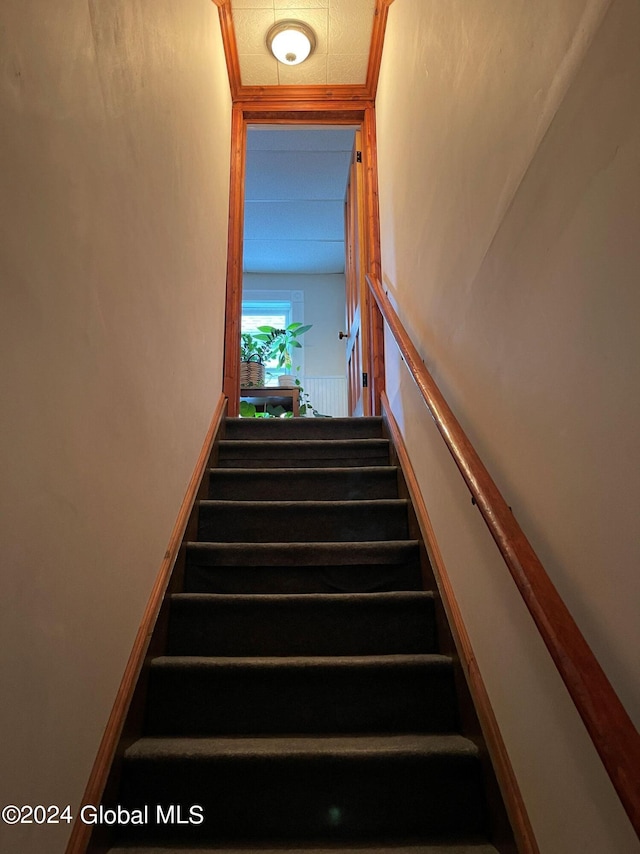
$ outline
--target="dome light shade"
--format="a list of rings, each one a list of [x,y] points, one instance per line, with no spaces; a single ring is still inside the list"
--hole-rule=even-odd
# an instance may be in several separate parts
[[[300,64],[312,53],[316,45],[316,39],[313,31],[308,25],[298,21],[288,20],[278,22],[269,29],[266,39],[268,48],[278,61],[290,66]]]

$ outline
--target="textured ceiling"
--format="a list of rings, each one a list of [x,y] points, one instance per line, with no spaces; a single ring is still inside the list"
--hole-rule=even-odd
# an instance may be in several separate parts
[[[248,129],[245,192],[244,272],[283,273],[340,273],[344,271],[344,199],[354,137],[353,128],[278,129],[258,127]]]
[[[232,13],[240,66],[242,85],[272,85],[365,84],[376,0],[232,0]],[[303,21],[311,26],[317,37],[317,47],[309,59],[297,66],[286,66],[276,61],[268,51],[265,40],[268,29],[276,22],[284,19],[293,19]]]

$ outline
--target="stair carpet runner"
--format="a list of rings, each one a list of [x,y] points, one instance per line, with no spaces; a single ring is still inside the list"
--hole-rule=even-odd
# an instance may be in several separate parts
[[[111,854],[226,851],[394,852],[398,854],[497,854],[487,841],[486,816],[477,748],[459,734],[451,660],[438,652],[433,593],[422,589],[417,542],[409,539],[406,501],[398,498],[396,469],[389,465],[389,448],[380,419],[227,419],[216,468],[210,471],[209,499],[200,502],[198,542],[188,544],[184,592],[172,596],[166,655],[151,661],[144,735],[125,751],[119,803],[128,809],[154,805],[146,825],[121,827]],[[163,805],[169,823],[156,823],[155,805]]]

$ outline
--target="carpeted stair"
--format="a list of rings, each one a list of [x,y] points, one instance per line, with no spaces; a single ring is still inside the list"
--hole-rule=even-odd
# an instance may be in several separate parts
[[[452,661],[439,652],[432,592],[422,590],[418,542],[409,539],[407,503],[398,497],[396,468],[389,465],[389,448],[380,419],[228,419],[216,466],[209,474],[209,491],[199,508],[198,541],[188,544],[183,592],[172,595],[166,654],[150,662],[144,734],[125,750],[118,803],[130,810],[150,805],[149,821],[140,827],[120,826],[110,854],[305,852],[313,854],[497,854],[488,841],[488,825],[478,749],[460,734]],[[180,817],[187,822],[191,805],[202,806],[203,823],[157,823],[155,805],[181,805]]]

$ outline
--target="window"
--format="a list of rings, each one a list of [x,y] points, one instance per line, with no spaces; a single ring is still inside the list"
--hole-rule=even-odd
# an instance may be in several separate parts
[[[260,326],[267,325],[279,328],[283,328],[289,325],[291,313],[291,303],[287,301],[263,300],[243,300],[242,307],[242,322],[241,326],[242,332],[256,332]]]
[[[256,332],[260,326],[268,325],[277,328],[283,328],[296,321],[303,322],[303,293],[299,291],[274,291],[248,290],[243,291],[241,327],[241,332]],[[285,369],[277,367],[276,360],[266,364],[267,372],[266,385],[278,385],[277,375],[285,373]],[[300,376],[304,374],[304,349],[296,349],[293,367],[293,372]],[[295,370],[300,366],[300,371]]]

